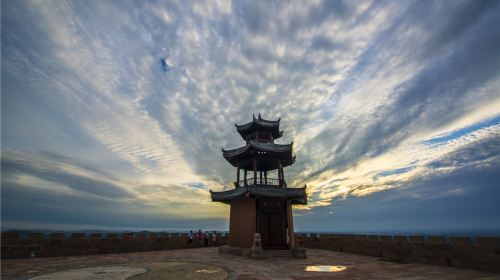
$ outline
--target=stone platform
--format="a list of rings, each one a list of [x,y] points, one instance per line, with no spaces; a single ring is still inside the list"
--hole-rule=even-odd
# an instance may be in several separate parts
[[[132,253],[91,255],[85,256],[18,259],[2,260],[1,279],[28,279],[34,277],[43,276],[37,279],[128,279],[173,279],[275,279],[311,279],[439,279],[500,279],[500,274],[456,268],[413,263],[398,263],[391,260],[318,249],[307,249],[308,259],[251,259],[239,256],[218,254],[218,248],[208,248],[171,250]]]
[[[289,250],[264,250],[261,248],[259,249],[241,248],[226,246],[222,246],[218,247],[218,254],[227,254],[246,257],[255,259],[272,258],[307,258],[306,252],[306,248],[296,248]]]

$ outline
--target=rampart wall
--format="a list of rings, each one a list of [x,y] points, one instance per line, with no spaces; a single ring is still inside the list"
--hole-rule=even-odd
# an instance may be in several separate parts
[[[204,241],[200,242],[196,239],[189,245],[187,234],[157,233],[140,234],[133,235],[126,233],[112,233],[104,235],[97,233],[87,235],[83,233],[74,233],[67,237],[64,233],[53,233],[47,236],[41,233],[29,233],[26,238],[20,238],[19,233],[5,232],[1,235],[1,259],[19,258],[40,257],[71,256],[95,254],[134,252],[160,250],[193,248],[204,247]],[[227,244],[227,236],[218,235],[216,245],[209,241],[209,246],[219,246]]]
[[[365,235],[333,234],[298,234],[297,238],[301,239],[305,247],[310,248],[318,248],[364,255],[376,257],[390,261],[399,262],[403,261],[424,263],[429,264],[483,270],[495,272],[500,272],[500,237],[477,237],[473,239],[466,237],[416,236]]]
[[[500,237],[474,237],[409,236],[371,235],[328,234],[297,234],[296,241],[302,242],[305,248],[317,248],[337,251],[371,256],[394,262],[415,262],[438,265],[490,271],[500,273]],[[18,233],[4,232],[1,237],[1,259],[40,257],[70,256],[96,254],[134,252],[158,250],[179,249],[204,247],[204,243],[194,239],[192,245],[188,243],[187,234],[159,233],[137,234],[133,236],[124,233],[98,234],[89,234],[77,233],[67,236],[63,233],[53,233],[47,236],[40,233],[30,233],[25,238],[21,238]],[[228,235],[223,236],[218,235],[216,244],[209,243],[209,246],[222,246],[228,244]]]

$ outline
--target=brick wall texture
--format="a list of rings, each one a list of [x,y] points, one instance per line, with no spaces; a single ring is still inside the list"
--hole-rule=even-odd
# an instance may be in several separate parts
[[[303,242],[304,246],[310,248],[318,248],[351,253],[365,255],[392,260],[399,260],[437,265],[448,266],[497,272],[500,272],[500,237],[477,237],[473,239],[468,237],[415,236],[365,235],[333,234],[297,234],[295,238],[300,238]]]
[[[230,216],[230,229],[229,246],[233,247],[248,248],[252,247],[253,241],[253,236],[256,231],[256,199],[249,197],[242,197],[231,201]]]
[[[188,239],[187,234],[152,233],[146,234],[139,234],[132,237],[126,233],[111,233],[104,236],[101,234],[94,234],[86,235],[82,233],[74,233],[69,237],[65,237],[64,233],[52,233],[48,238],[41,233],[32,233],[22,240],[17,233],[4,232],[1,236],[1,259],[41,257],[69,256],[112,253],[135,252],[145,251],[175,249],[191,248],[195,248],[204,246],[204,242],[199,242],[195,239],[192,243],[188,243]],[[219,235],[218,234],[216,244],[209,242],[209,246],[216,246],[227,245],[228,237]]]
[[[391,260],[398,260],[489,271],[500,273],[500,237],[474,237],[408,236],[329,234],[296,234],[296,242],[303,242],[304,247],[311,248],[317,248],[364,255]],[[130,252],[191,248],[200,247],[200,243],[194,240],[192,244],[188,243],[187,234],[151,233],[147,234],[139,234],[131,237],[126,234],[91,234],[75,233],[70,236],[66,236],[61,233],[53,233],[48,236],[38,233],[31,233],[25,238],[20,238],[17,233],[5,232],[1,235],[1,259],[66,256]],[[222,236],[218,235],[217,244],[209,244],[209,246],[220,246],[227,245],[231,239],[230,235]],[[250,239],[239,239],[234,241],[237,246],[246,247]],[[249,207],[250,201],[242,202],[241,207]],[[245,224],[243,219],[233,225],[241,225]],[[244,232],[250,232],[253,228],[249,226]]]

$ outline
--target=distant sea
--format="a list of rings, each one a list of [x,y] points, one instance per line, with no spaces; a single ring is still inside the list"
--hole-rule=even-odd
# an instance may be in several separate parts
[[[423,236],[457,236],[480,237],[500,237],[500,230],[431,230],[427,231],[296,231],[296,232],[323,234],[345,234],[368,235],[399,235],[408,236],[412,235]]]
[[[297,231],[295,233],[312,235],[323,234],[345,234],[368,235],[403,235],[410,236],[408,235],[431,236],[465,236],[474,238],[475,237],[500,237],[500,230],[478,231],[463,230],[445,231],[441,231],[437,230],[433,231],[318,231],[310,230],[308,231]],[[192,230],[194,232],[198,231],[198,229],[174,229],[152,230],[128,230],[124,229],[116,230],[102,230],[96,229],[74,230],[62,230],[40,229],[21,230],[14,229],[2,230],[2,232],[18,232],[21,238],[25,237],[30,233],[42,233],[48,237],[51,233],[65,233],[68,237],[75,233],[84,233],[87,235],[94,233],[100,233],[105,236],[110,233],[132,233],[133,235],[153,233],[167,233],[171,234],[186,233]],[[229,232],[227,230],[215,231],[225,235]],[[212,232],[212,229],[200,229],[203,231],[207,231]]]
[[[130,233],[134,236],[139,234],[158,233],[165,233],[172,234],[187,233],[191,230],[194,232],[198,231],[198,229],[182,230],[155,230],[149,231],[145,230],[141,231],[127,230],[98,230],[94,229],[86,230],[59,230],[41,229],[23,230],[12,229],[8,230],[4,230],[1,232],[15,232],[19,233],[20,238],[24,238],[28,236],[28,234],[33,233],[43,233],[45,237],[49,237],[51,233],[64,233],[66,237],[70,237],[73,233],[84,233],[85,235],[89,235],[95,233],[99,233],[105,235],[112,233]],[[216,231],[217,233],[221,233],[222,235],[226,235],[229,231]],[[213,232],[213,230],[208,230],[202,229],[202,231],[206,231]]]

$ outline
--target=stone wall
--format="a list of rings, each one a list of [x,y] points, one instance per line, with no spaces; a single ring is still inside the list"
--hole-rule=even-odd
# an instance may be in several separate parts
[[[318,248],[371,256],[393,261],[404,261],[482,270],[496,272],[500,272],[500,237],[477,237],[473,239],[468,237],[416,236],[362,235],[336,234],[297,234],[296,238],[297,242],[302,241],[304,246],[308,248]],[[108,235],[75,233],[68,237],[63,233],[55,233],[45,236],[41,233],[31,233],[23,239],[17,233],[5,232],[1,236],[1,259],[39,257],[70,256],[81,255],[115,253],[148,251],[155,250],[180,249],[204,247],[194,239],[192,245],[188,243],[187,234],[154,233],[129,235],[112,233]],[[220,246],[228,244],[228,235],[224,236],[218,235],[217,244],[209,244],[209,246]]]
[[[441,236],[410,236],[366,235],[332,234],[297,234],[297,238],[301,239],[305,247],[327,249],[336,251],[352,253],[371,256],[381,258],[390,261],[402,261],[417,262],[429,264],[483,270],[495,272],[500,272],[500,237],[477,237],[473,239],[466,237],[450,237],[446,238]]]
[[[18,233],[4,232],[1,236],[1,259],[19,258],[40,257],[71,256],[95,254],[134,252],[173,249],[195,248],[205,246],[195,239],[191,245],[188,242],[187,234],[152,233],[131,235],[126,233],[117,234],[113,233],[105,235],[99,234],[94,234],[86,235],[82,233],[74,233],[67,238],[64,233],[53,233],[46,237],[41,233],[31,233],[25,238],[20,238]],[[218,235],[216,245],[209,241],[209,246],[219,246],[227,244],[227,236]]]

